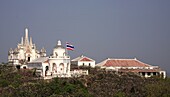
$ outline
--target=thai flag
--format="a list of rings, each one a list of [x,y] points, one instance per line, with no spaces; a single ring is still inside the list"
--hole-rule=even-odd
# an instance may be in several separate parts
[[[66,43],[66,49],[68,50],[72,50],[73,51],[74,50],[74,46],[67,42]]]

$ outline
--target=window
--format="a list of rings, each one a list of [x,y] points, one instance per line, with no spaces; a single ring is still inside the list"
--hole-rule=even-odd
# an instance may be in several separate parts
[[[153,75],[156,75],[156,72],[153,72]]]
[[[60,63],[59,68],[60,68],[60,72],[64,73],[64,64],[62,63]]]
[[[53,63],[52,71],[53,69],[53,71],[57,70],[57,67],[55,63]]]
[[[142,72],[142,76],[145,76],[145,72]]]
[[[150,71],[149,73],[148,71],[147,75],[151,75]]]
[[[83,65],[84,67],[84,62]]]
[[[91,63],[89,63],[89,66],[91,66]]]
[[[20,65],[16,65],[16,68],[19,69],[20,69]]]
[[[55,52],[56,56],[58,56],[57,52]]]
[[[49,69],[48,65],[47,67],[46,65],[45,71],[48,71]]]
[[[49,67],[47,65],[45,68],[45,77],[47,74],[48,69],[49,71]]]
[[[30,57],[28,57],[28,62],[30,62]]]

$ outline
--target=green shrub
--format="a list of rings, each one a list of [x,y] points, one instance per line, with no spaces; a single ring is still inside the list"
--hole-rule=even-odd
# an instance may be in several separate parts
[[[0,87],[7,87],[9,85],[9,81],[2,79],[0,81]]]

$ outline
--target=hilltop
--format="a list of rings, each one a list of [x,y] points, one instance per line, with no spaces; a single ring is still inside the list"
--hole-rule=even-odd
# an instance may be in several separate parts
[[[85,69],[89,69],[89,74],[88,76],[84,76],[77,78],[56,78],[49,80],[42,80],[37,78],[35,74],[35,71],[27,70],[17,70],[13,67],[8,65],[0,65],[0,93],[1,97],[14,97],[12,96],[19,97],[72,97],[147,97],[145,96],[154,97],[162,97],[160,96],[166,97],[170,96],[170,88],[169,90],[170,84],[170,80],[169,78],[163,79],[157,78],[159,77],[151,78],[143,78],[139,76],[132,73],[121,73],[110,71],[106,71],[101,69],[95,68],[87,68]]]

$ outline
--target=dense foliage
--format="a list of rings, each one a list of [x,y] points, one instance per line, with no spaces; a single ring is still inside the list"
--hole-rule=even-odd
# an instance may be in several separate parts
[[[83,84],[78,80],[70,78],[71,79],[61,79],[55,78],[51,80],[40,80],[33,76],[34,74],[34,72],[29,70],[16,70],[15,68],[8,66],[4,65],[0,67],[0,95],[3,97],[46,97],[50,96],[51,97],[62,96],[66,97],[67,96],[72,96],[83,97],[84,96],[88,97],[90,96],[88,92],[87,88],[85,88]]]
[[[89,68],[85,68],[90,70],[89,71],[89,76],[83,76],[79,78],[56,78],[49,80],[45,80],[37,79],[34,74],[34,71],[26,70],[18,70],[11,66],[7,65],[0,65],[0,96],[3,97],[148,97],[170,97],[170,80],[169,78],[165,79],[156,78],[142,78],[134,74],[130,73],[119,73],[111,71],[107,71],[95,68],[96,69]]]
[[[143,78],[138,75],[136,75],[133,73],[121,73],[110,71],[103,70],[99,69],[89,69],[90,73],[90,75],[85,78],[87,86],[89,93],[95,96],[100,97],[170,97],[170,78],[162,79],[156,76],[151,78]]]

